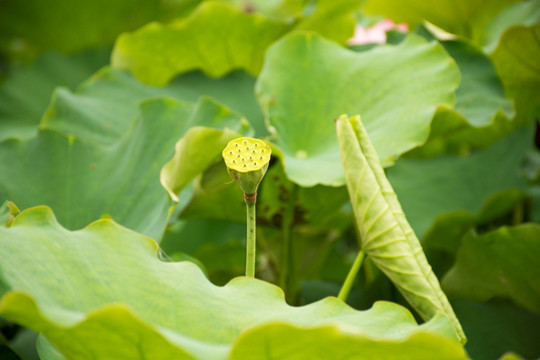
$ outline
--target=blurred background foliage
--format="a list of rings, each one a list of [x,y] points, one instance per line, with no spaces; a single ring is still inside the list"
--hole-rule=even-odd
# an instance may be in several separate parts
[[[454,96],[433,106],[409,144],[387,162],[387,174],[412,225],[470,340],[465,348],[473,359],[496,359],[511,351],[526,359],[540,358],[540,287],[539,278],[540,236],[540,135],[540,1],[444,0],[434,4],[418,0],[314,1],[195,1],[191,0],[70,2],[63,0],[0,1],[0,202],[11,200],[22,208],[43,204],[51,206],[64,226],[75,230],[105,215],[160,242],[164,260],[192,260],[200,266],[214,284],[224,284],[244,271],[245,218],[241,192],[230,181],[219,156],[209,157],[210,165],[193,169],[172,190],[180,199],[176,208],[159,181],[162,167],[175,156],[174,143],[179,139],[203,146],[204,140],[182,130],[172,131],[165,121],[160,129],[154,120],[167,117],[172,108],[202,117],[212,111],[236,124],[236,131],[267,139],[276,146],[276,155],[260,190],[258,205],[258,277],[282,286],[290,303],[299,305],[336,295],[359,249],[347,192],[338,176],[332,184],[295,177],[291,163],[299,136],[317,136],[316,129],[304,129],[289,141],[282,132],[293,120],[279,118],[281,92],[298,102],[291,105],[299,118],[309,111],[300,102],[340,102],[339,112],[355,111],[368,95],[332,94],[327,88],[344,68],[340,58],[326,68],[316,62],[306,74],[320,68],[321,88],[314,88],[297,79],[294,89],[272,89],[272,78],[296,75],[265,58],[267,48],[295,30],[310,30],[369,59],[370,52],[406,46],[407,41],[436,45],[459,71],[457,86],[444,88]],[[367,258],[347,303],[357,309],[369,309],[375,300],[389,300],[408,306],[392,284]],[[0,358],[34,359],[35,334],[0,318]],[[58,184],[66,163],[62,142],[76,141],[91,154],[103,152],[103,161],[73,170],[75,184]],[[385,35],[388,44],[360,43],[355,33],[380,22],[383,18],[407,24],[408,33],[390,29]],[[113,169],[134,147],[148,159],[139,167],[123,166],[117,171],[129,181],[118,183],[96,173],[95,169]],[[402,108],[385,96],[381,111],[400,121]],[[297,56],[294,46],[272,55],[292,64]],[[405,57],[396,59],[394,79],[408,72]],[[352,78],[351,90],[361,85],[364,73],[355,77],[347,72],[341,84]],[[367,90],[391,93],[392,82]],[[417,87],[432,91],[417,72]],[[167,104],[163,109],[150,106],[159,98]],[[49,168],[46,176],[36,171],[41,166]],[[227,42],[235,52],[232,56],[222,44]],[[78,195],[68,200],[66,188]],[[284,248],[284,237],[291,239],[289,248]],[[325,160],[315,157],[311,167]],[[405,139],[409,130],[398,128]],[[400,94],[403,99],[410,101],[408,92]],[[213,21],[219,16],[229,22]],[[268,87],[258,85],[268,79]]]

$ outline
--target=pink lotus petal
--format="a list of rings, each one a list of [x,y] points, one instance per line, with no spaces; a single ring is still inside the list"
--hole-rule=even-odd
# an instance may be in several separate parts
[[[368,28],[365,28],[359,25],[356,26],[354,36],[346,42],[350,45],[359,45],[371,43],[386,43],[386,32],[390,30],[395,29],[401,32],[408,32],[408,27],[406,23],[395,24],[391,19],[385,19]]]

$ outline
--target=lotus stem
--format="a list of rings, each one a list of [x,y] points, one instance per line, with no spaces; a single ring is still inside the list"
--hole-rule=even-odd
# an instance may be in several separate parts
[[[228,143],[222,154],[226,164],[228,172],[231,176],[244,192],[244,198],[246,205],[247,216],[246,220],[247,224],[246,270],[246,277],[255,277],[256,259],[256,207],[257,189],[268,168],[271,155],[271,151],[270,147],[260,140],[246,137],[242,137],[233,140]]]
[[[351,268],[341,289],[337,297],[345,303],[351,290],[357,275],[363,262],[364,257],[365,255],[363,250],[360,250]]]
[[[256,257],[256,198],[252,201],[248,201],[246,197],[245,204],[246,202],[247,218],[247,236],[246,259],[246,277],[255,277]]]

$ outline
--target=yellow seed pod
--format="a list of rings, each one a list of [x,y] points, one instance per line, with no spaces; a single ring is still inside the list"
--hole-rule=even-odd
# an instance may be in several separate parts
[[[222,153],[223,157],[228,168],[244,173],[259,170],[269,163],[271,155],[271,149],[262,140],[246,137],[242,137],[230,141]]]
[[[234,180],[239,184],[245,194],[255,194],[259,184],[267,171],[271,155],[271,149],[262,140],[246,137],[242,137],[230,141],[222,153],[224,159],[229,173]]]

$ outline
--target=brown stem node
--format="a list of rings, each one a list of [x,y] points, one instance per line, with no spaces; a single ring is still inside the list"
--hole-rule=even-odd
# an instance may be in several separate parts
[[[254,193],[250,194],[248,194],[244,193],[244,197],[245,201],[251,203],[255,203],[257,198],[257,192]]]

